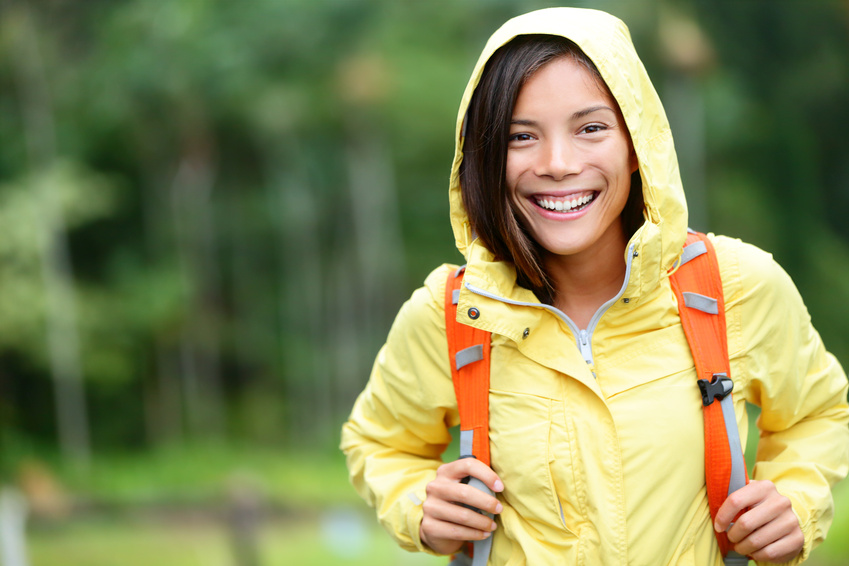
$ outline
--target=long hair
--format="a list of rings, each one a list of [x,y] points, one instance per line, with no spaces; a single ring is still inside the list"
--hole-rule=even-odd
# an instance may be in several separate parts
[[[486,64],[481,79],[471,99],[466,118],[466,134],[463,148],[464,156],[459,171],[463,203],[473,229],[482,242],[498,259],[512,262],[516,266],[518,283],[534,292],[543,303],[553,303],[555,291],[544,266],[542,248],[530,235],[506,185],[506,157],[512,114],[520,90],[533,74],[550,61],[562,57],[568,57],[586,68],[604,89],[608,88],[595,65],[574,42],[559,36],[534,34],[518,36],[495,52]],[[638,171],[632,176],[631,191],[621,218],[626,235],[630,237],[642,223],[643,202],[640,177]]]

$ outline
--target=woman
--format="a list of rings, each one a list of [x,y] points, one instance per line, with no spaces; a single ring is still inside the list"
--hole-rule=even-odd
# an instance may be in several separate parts
[[[712,236],[722,274],[736,415],[746,440],[745,400],[761,406],[761,437],[751,483],[727,498],[712,522],[705,493],[702,410],[690,353],[667,276],[681,253],[687,230],[687,213],[670,131],[661,105],[621,21],[599,11],[557,8],[527,14],[507,22],[488,42],[462,99],[457,128],[457,146],[450,184],[451,218],[457,243],[467,262],[458,313],[474,306],[481,316],[463,322],[492,332],[489,434],[492,468],[472,459],[440,461],[458,418],[446,347],[443,296],[449,265],[435,270],[402,308],[342,435],[353,483],[402,547],[441,554],[455,553],[464,542],[493,537],[489,564],[722,564],[713,529],[726,531],[736,551],[760,561],[801,562],[824,537],[832,518],[831,485],[846,475],[849,458],[847,380],[837,361],[826,352],[791,281],[768,254],[733,239]],[[497,494],[493,497],[460,482],[466,475],[479,479]],[[494,521],[466,506],[493,513]]]

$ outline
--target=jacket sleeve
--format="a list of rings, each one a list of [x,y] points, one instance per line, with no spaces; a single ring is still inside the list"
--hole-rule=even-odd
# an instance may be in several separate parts
[[[367,385],[356,401],[349,419],[343,426],[341,448],[346,455],[350,478],[358,493],[376,510],[380,522],[404,549],[431,552],[420,540],[419,533],[426,484],[434,478],[442,453],[451,440],[449,427],[459,423],[449,365],[444,318],[443,296],[447,267],[432,272],[423,288],[418,289],[399,311],[386,343],[379,352]]]
[[[847,406],[847,378],[838,361],[826,351],[797,290],[787,274],[765,253],[753,247],[740,245],[736,264],[738,285],[732,292],[727,307],[730,340],[735,326],[740,343],[729,345],[737,377],[742,378],[746,401],[761,407],[756,463],[752,472],[752,479],[772,481],[780,493],[788,497],[799,520],[805,539],[802,553],[793,563],[804,561],[813,548],[824,539],[832,522],[833,506],[831,487],[846,476],[849,469],[849,410]]]

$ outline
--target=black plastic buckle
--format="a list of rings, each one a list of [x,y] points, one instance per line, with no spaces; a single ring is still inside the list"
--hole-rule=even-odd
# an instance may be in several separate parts
[[[699,379],[697,383],[701,392],[703,405],[707,406],[713,403],[715,399],[723,400],[726,396],[732,392],[733,388],[733,381],[724,373],[713,374],[713,379],[709,381],[705,379]]]

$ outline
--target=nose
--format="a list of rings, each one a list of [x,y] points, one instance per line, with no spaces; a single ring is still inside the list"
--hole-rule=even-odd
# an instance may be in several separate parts
[[[542,176],[549,177],[555,180],[560,180],[568,176],[580,173],[582,167],[580,161],[578,152],[570,140],[566,139],[548,140],[542,145],[535,169],[538,176]]]

